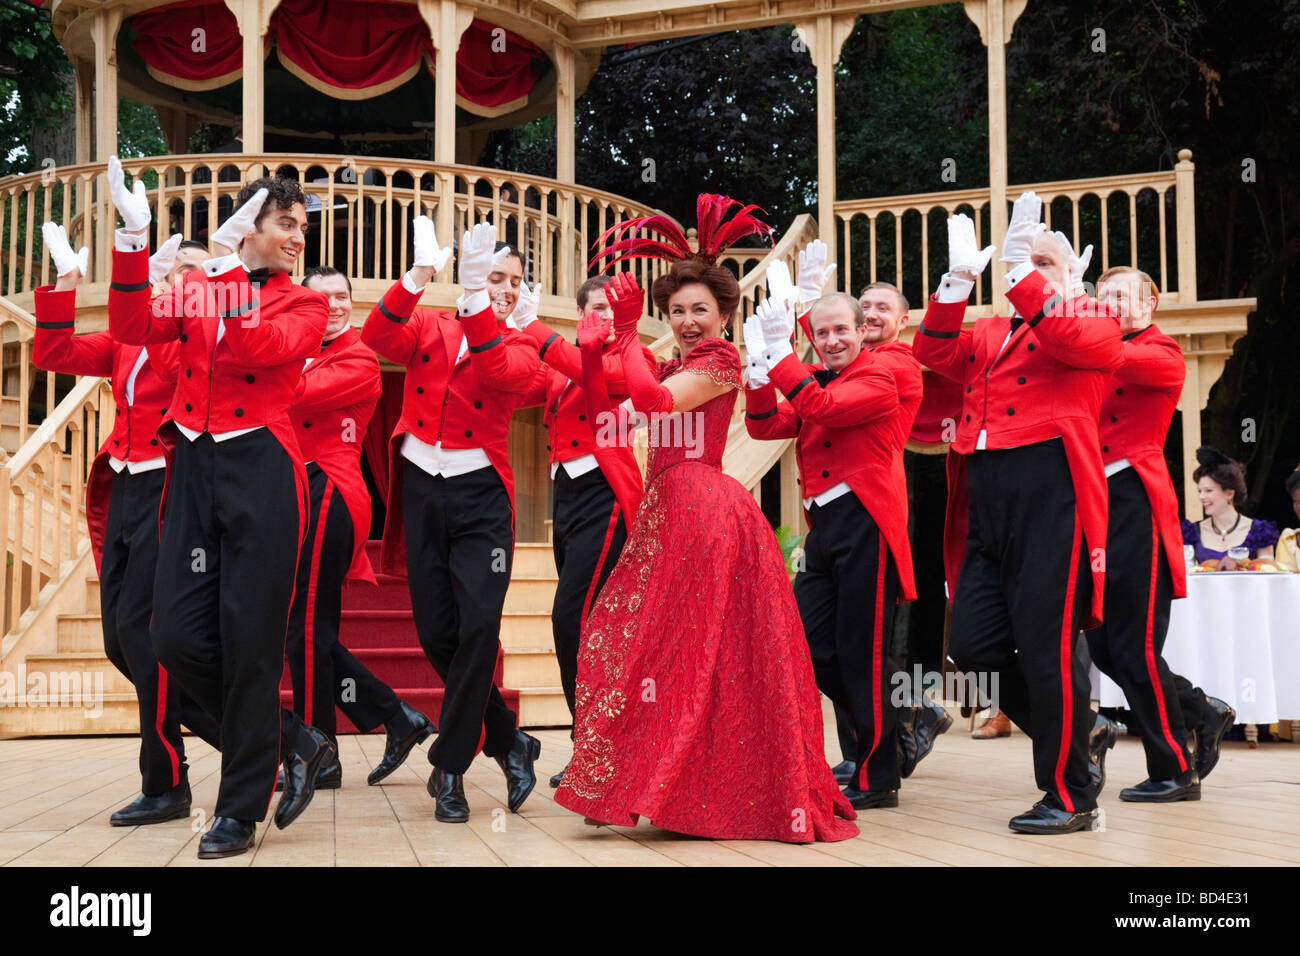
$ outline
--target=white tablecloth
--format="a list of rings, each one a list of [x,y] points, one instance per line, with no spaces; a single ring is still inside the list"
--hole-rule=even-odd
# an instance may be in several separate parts
[[[1236,710],[1239,722],[1264,724],[1300,718],[1300,574],[1245,572],[1189,573],[1188,598],[1173,601],[1164,657],[1171,669],[1211,695],[1223,699]],[[1121,689],[1094,667],[1091,672],[1093,695],[1104,706],[1127,706]]]

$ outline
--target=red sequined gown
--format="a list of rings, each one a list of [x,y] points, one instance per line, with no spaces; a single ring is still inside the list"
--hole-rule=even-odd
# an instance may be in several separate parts
[[[837,787],[824,756],[823,721],[808,648],[777,540],[751,495],[720,467],[740,379],[741,362],[734,346],[720,338],[698,344],[683,365],[675,361],[658,367],[660,381],[678,372],[702,374],[734,388],[688,414],[698,431],[651,437],[645,492],[632,534],[586,621],[578,663],[574,755],[555,798],[561,805],[602,823],[633,826],[642,815],[663,829],[702,837],[800,842],[843,840],[856,835],[855,813]]]

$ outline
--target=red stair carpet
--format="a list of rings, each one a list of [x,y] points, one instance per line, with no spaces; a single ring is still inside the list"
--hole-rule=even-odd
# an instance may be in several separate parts
[[[393,688],[397,696],[438,722],[444,693],[443,685],[420,647],[412,618],[408,585],[405,577],[378,572],[380,541],[367,542],[366,553],[376,571],[378,588],[362,583],[347,583],[343,591],[340,642],[381,680]],[[499,651],[494,679],[508,706],[518,714],[519,691],[502,688],[503,656]],[[285,707],[292,707],[292,689],[287,664],[281,680],[281,699]],[[340,710],[337,714],[338,733],[359,733]]]

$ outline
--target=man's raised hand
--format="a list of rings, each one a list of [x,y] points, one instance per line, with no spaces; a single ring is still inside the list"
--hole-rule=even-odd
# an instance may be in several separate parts
[[[835,263],[827,267],[828,247],[819,239],[814,239],[797,256],[798,283],[798,300],[806,310],[822,296],[824,288],[830,281],[836,269]]]
[[[781,303],[792,305],[797,301],[799,292],[792,280],[788,265],[782,260],[776,260],[767,267],[765,274],[769,298]]]
[[[64,226],[53,222],[45,222],[41,228],[45,246],[55,267],[56,276],[61,279],[71,273],[77,272],[70,280],[74,286],[77,280],[88,273],[89,249],[84,246],[77,252],[73,251],[68,240]]]
[[[949,274],[972,280],[985,270],[996,248],[993,244],[981,250],[978,246],[973,221],[964,214],[958,214],[948,218],[949,262]]]
[[[794,332],[795,318],[791,306],[770,296],[760,304],[755,312],[766,346],[764,357],[768,368],[774,367],[786,356],[794,352],[789,340]]]
[[[180,245],[183,240],[183,234],[177,233],[168,238],[149,259],[149,275],[151,283],[155,285],[161,283],[172,269]]]
[[[768,384],[769,380],[765,355],[767,344],[758,316],[752,315],[744,321],[742,332],[747,354],[749,387],[755,387]]]
[[[241,242],[254,231],[256,221],[266,202],[269,191],[264,187],[259,189],[214,232],[210,240],[211,251],[214,258],[235,253]]]
[[[1062,231],[1055,231],[1050,234],[1055,238],[1063,253],[1067,258],[1067,273],[1065,294],[1070,297],[1076,297],[1085,294],[1083,278],[1092,258],[1093,248],[1091,244],[1087,245],[1081,255],[1075,253],[1071,241]]]
[[[414,251],[412,266],[418,268],[428,268],[433,271],[429,278],[442,272],[452,255],[452,247],[439,247],[434,224],[428,216],[421,215],[414,218],[412,224]]]
[[[1025,193],[1015,201],[1010,222],[1003,240],[1001,261],[1013,268],[1030,260],[1034,238],[1040,233],[1046,230],[1046,225],[1041,222],[1042,201],[1036,194],[1031,191]]]
[[[463,233],[460,254],[460,283],[467,292],[485,289],[488,275],[500,264],[495,249],[497,238],[497,226],[489,222],[480,222]],[[503,260],[510,247],[504,247],[499,256]]]
[[[530,288],[527,283],[521,281],[519,293],[511,318],[518,329],[523,330],[534,321],[538,318],[540,282]]]
[[[124,172],[120,162],[116,156],[110,156],[107,165],[107,179],[112,200],[123,220],[125,232],[136,234],[144,232],[152,220],[152,214],[145,185],[138,176],[135,180],[133,189],[129,190],[125,187]]]

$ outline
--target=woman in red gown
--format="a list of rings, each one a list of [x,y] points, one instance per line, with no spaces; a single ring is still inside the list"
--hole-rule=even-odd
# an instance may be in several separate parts
[[[747,232],[771,233],[745,209],[723,227],[720,222],[735,200],[701,195],[699,210],[700,253],[693,253],[679,230],[662,220],[624,223],[619,230],[648,225],[665,234],[670,244],[627,238],[596,257],[675,253],[672,270],[653,284],[654,301],[668,315],[682,358],[650,369],[635,334],[643,295],[630,275],[616,276],[610,292],[633,407],[653,416],[645,491],[629,540],[585,622],[578,664],[574,754],[556,796],[557,802],[596,823],[633,826],[642,815],[663,829],[712,839],[843,840],[858,834],[854,811],[840,792],[825,759],[821,707],[802,626],[778,543],[752,496],[720,467],[741,376],[740,355],[721,335],[740,298],[735,276],[715,263],[716,253]],[[600,376],[599,346],[609,327],[594,317],[579,327],[584,349],[584,381],[594,428],[599,410],[610,408]]]

